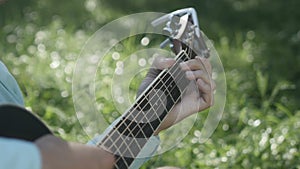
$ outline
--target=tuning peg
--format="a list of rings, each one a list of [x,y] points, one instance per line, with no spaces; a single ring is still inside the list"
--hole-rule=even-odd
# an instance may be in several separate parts
[[[166,25],[168,27],[172,29],[173,30],[175,30],[179,28],[181,26],[178,27],[179,24],[175,22],[171,21],[168,21]]]
[[[179,21],[180,21],[180,17],[176,16],[177,15],[172,15],[170,19],[170,21],[176,25],[178,25]]]
[[[167,38],[167,39],[163,41],[160,45],[160,48],[164,48],[169,44],[171,44],[171,42],[170,38]]]
[[[166,27],[169,27],[170,29],[171,25],[171,21],[169,21],[166,23]]]
[[[192,32],[190,32],[188,33],[188,37],[193,37],[195,34],[193,30]]]
[[[173,30],[172,29],[168,27],[164,27],[162,33],[167,36],[172,36],[173,32]]]

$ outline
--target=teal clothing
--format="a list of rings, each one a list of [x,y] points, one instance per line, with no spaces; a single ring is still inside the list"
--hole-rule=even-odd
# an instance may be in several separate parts
[[[12,104],[16,104],[22,106],[24,106],[24,101],[19,87],[16,81],[12,75],[9,72],[5,65],[0,61],[0,104],[8,103]]]
[[[11,139],[0,137],[0,169],[41,169],[41,159],[39,151],[36,145],[30,142],[23,141],[15,139]],[[9,72],[5,65],[0,61],[0,104],[15,104],[19,106],[24,106],[24,101],[19,86],[14,78]]]
[[[36,145],[29,142],[23,141],[15,139],[9,139],[0,137],[0,169],[41,169],[41,159],[40,154],[38,149]]]
[[[23,141],[15,139],[9,139],[0,137],[0,169],[41,169],[41,159],[39,151],[36,145],[30,142]],[[5,65],[0,61],[0,104],[15,104],[20,106],[24,106],[24,101],[19,86],[14,78],[9,72]],[[139,158],[135,159],[129,169],[137,169],[151,157],[156,151],[160,143],[159,137],[152,136],[146,144],[142,149],[138,156]],[[97,141],[103,138],[106,132],[98,137],[96,137],[87,144],[91,145],[95,145]],[[115,122],[108,127],[107,131],[112,128]]]

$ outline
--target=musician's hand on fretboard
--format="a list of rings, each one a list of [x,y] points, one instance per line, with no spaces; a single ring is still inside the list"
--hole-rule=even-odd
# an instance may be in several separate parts
[[[181,100],[172,110],[166,117],[160,126],[155,133],[156,134],[163,130],[168,128],[184,119],[185,118],[195,113],[199,112],[208,108],[213,104],[213,92],[215,88],[215,84],[211,77],[212,71],[211,65],[208,59],[197,57],[187,61],[180,64],[181,69],[185,71],[187,79],[197,82],[195,83],[190,83]],[[139,93],[146,89],[148,85],[152,82],[161,71],[159,71],[171,67],[175,63],[175,59],[159,57],[154,60],[152,67],[143,81],[139,89]]]

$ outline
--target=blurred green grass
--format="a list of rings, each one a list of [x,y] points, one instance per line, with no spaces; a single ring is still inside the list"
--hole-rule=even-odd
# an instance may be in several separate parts
[[[154,168],[158,166],[171,165],[188,168],[300,168],[299,160],[300,138],[300,93],[299,89],[300,45],[300,13],[298,9],[300,1],[294,0],[281,1],[261,0],[246,1],[242,0],[209,0],[197,1],[193,0],[181,1],[177,0],[171,2],[164,0],[158,1],[132,0],[118,1],[75,0],[69,1],[48,0],[32,1],[11,0],[0,6],[0,57],[14,75],[19,83],[24,94],[26,105],[40,116],[52,129],[55,133],[65,139],[72,141],[86,142],[88,138],[84,133],[77,119],[74,111],[71,93],[72,72],[77,58],[86,40],[98,29],[106,23],[121,16],[138,12],[152,11],[169,12],[179,8],[190,6],[197,8],[201,26],[206,35],[213,41],[224,66],[227,82],[227,97],[225,110],[221,122],[211,138],[203,144],[198,143],[199,128],[203,125],[201,120],[194,127],[179,147],[150,160],[143,168]],[[114,105],[107,100],[103,100],[99,95],[99,101],[103,101],[106,112],[114,111]],[[139,42],[126,42],[126,48],[134,50],[139,47]],[[200,114],[200,119],[204,120],[205,114]],[[133,89],[137,87],[134,81]],[[109,90],[105,88],[98,90]]]

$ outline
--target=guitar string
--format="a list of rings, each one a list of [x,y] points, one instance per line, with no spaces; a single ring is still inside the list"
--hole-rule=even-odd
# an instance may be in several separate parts
[[[166,85],[166,83],[162,83],[166,89],[167,89],[169,90],[165,90],[169,93],[167,94],[170,95],[172,94],[169,92],[173,92],[173,90],[175,90],[178,85],[176,86],[177,85],[172,86],[173,84]],[[163,102],[162,98],[157,93],[157,91],[154,95],[154,97],[151,98],[151,100],[154,99],[155,96],[155,95],[158,96],[159,101],[158,99],[155,103],[151,104],[154,105],[155,105],[159,102]],[[172,77],[168,79],[170,80],[171,79],[176,79],[180,74],[176,74],[178,73],[182,73],[177,71],[181,69],[177,69],[172,72],[173,74],[171,75],[179,75],[177,76],[175,76],[175,78],[171,76]],[[148,119],[152,119],[154,115],[157,115],[156,113],[153,113],[151,117],[149,118],[146,116],[145,116],[139,121],[144,121],[145,118],[147,122],[148,121],[150,120]],[[175,103],[177,102],[176,98],[170,97],[174,104]],[[182,82],[182,77],[180,77],[179,82]],[[152,110],[156,111],[157,110],[152,107]],[[138,131],[137,136],[140,132],[142,131]],[[157,116],[158,120],[160,118]],[[171,89],[168,89],[169,88],[171,87]],[[134,127],[133,131],[135,129]],[[173,80],[172,82],[174,82]],[[166,110],[165,108],[164,110]],[[154,129],[153,131],[155,131]],[[171,70],[170,71],[171,73]]]
[[[187,88],[186,86],[182,92],[183,94]],[[180,98],[181,97],[177,98],[178,99],[174,102],[176,103]],[[176,105],[177,104],[174,104],[171,109]],[[132,144],[132,143],[133,142],[129,143]],[[139,132],[141,132],[140,130]],[[118,160],[120,160],[119,158]],[[129,148],[129,150],[130,150],[130,149]],[[126,163],[127,163],[127,162],[126,161]]]
[[[131,115],[131,116],[133,115],[129,112],[128,114],[127,112],[127,116]],[[143,97],[150,95],[149,94],[151,93],[147,94]],[[138,105],[143,101],[143,99],[140,103],[139,101],[139,104],[136,104]],[[111,133],[111,135],[112,137],[114,133]],[[119,140],[115,140],[113,141],[117,141]],[[131,124],[130,122],[129,126]],[[149,98],[148,96],[147,98]],[[109,148],[111,148],[110,146]],[[156,85],[157,85],[157,84],[156,83]],[[151,99],[150,98],[150,100],[151,100]],[[139,106],[137,106],[137,107],[138,107]],[[134,109],[133,108],[133,110],[134,110]],[[126,116],[125,115],[125,117],[126,117]],[[134,127],[134,129],[135,129],[135,128]],[[123,134],[123,133],[122,132],[122,134]]]
[[[139,105],[138,103],[136,107],[138,107],[139,106],[141,102],[143,102],[144,99],[142,99],[140,103],[139,101]],[[133,115],[129,113],[131,112],[127,113],[125,117],[131,115]],[[151,93],[149,93],[144,96],[144,97],[149,95]],[[158,85],[157,83],[155,86]],[[169,79],[171,78],[170,76]],[[166,76],[166,75],[165,74],[165,76]],[[158,79],[158,81],[159,81],[159,80]],[[154,88],[155,88],[155,87],[154,86]],[[151,99],[150,98],[150,100],[151,100]],[[129,125],[130,125],[130,124],[129,123]],[[112,132],[112,134],[113,134],[113,133]],[[123,133],[122,132],[122,134],[123,134]],[[111,147],[110,146],[110,148],[111,148]]]
[[[122,159],[124,160],[125,158],[124,159],[121,155],[116,161],[117,162]],[[129,166],[127,164],[127,161],[125,161],[123,162],[127,165],[125,166]],[[182,91],[185,92],[186,88]],[[177,104],[175,104],[171,107],[173,107]],[[132,150],[128,149],[126,150],[130,151]],[[133,140],[132,142],[129,144],[132,144]],[[134,158],[134,157],[135,156],[131,157]],[[128,164],[131,165],[131,164],[132,163]]]
[[[177,72],[175,71],[179,70],[177,66],[174,72]],[[167,81],[171,79],[173,77],[171,76],[170,76]],[[132,112],[130,112],[124,117],[129,116],[129,114]],[[191,50],[190,48],[188,53],[187,51],[188,54],[188,56]],[[122,133],[123,135],[125,131],[123,132],[122,132],[120,136],[122,136]],[[179,60],[182,58],[179,58],[178,62],[182,60]],[[108,148],[111,149],[113,145]],[[128,126],[131,125],[132,121],[131,122]],[[133,130],[137,128],[135,127],[134,127]],[[115,141],[118,141],[120,137],[119,138]],[[115,140],[111,141],[113,140],[110,141],[114,142]],[[167,73],[164,77],[167,75],[168,75]],[[172,91],[174,88],[171,89],[171,90]],[[111,133],[111,135],[113,134],[115,133]],[[145,139],[146,137],[144,133]],[[176,86],[177,85],[173,86],[176,87]],[[139,102],[138,106],[140,104]],[[155,113],[154,113],[155,115],[157,114]],[[145,115],[144,118],[146,118]],[[153,117],[152,115],[151,119]],[[129,127],[125,128],[128,129],[128,128]],[[105,142],[102,143],[105,144]],[[141,149],[141,148],[139,145],[140,149]],[[152,125],[151,127],[153,128]],[[141,132],[140,130],[139,133]],[[157,83],[156,85],[158,85]],[[124,123],[123,121],[122,123]],[[160,122],[161,124],[161,121]],[[124,144],[124,141],[123,142]]]
[[[186,89],[186,87],[185,87],[182,93],[184,93]],[[128,167],[127,162],[126,160],[126,162],[124,160],[124,163],[126,163],[126,167],[127,165]],[[176,103],[180,98],[179,98],[173,103]],[[121,158],[119,158],[115,161],[117,161],[121,160]],[[176,105],[177,104],[174,104],[170,110]],[[131,145],[133,141],[131,141],[130,145]],[[126,149],[129,150],[130,152],[130,149]],[[153,117],[152,115],[151,119]],[[141,132],[141,131],[142,130],[138,131]],[[123,156],[122,159],[124,159]],[[190,53],[189,51],[188,53]],[[128,147],[128,146],[127,145],[127,147]],[[129,165],[130,165],[130,164],[129,163]]]
[[[178,74],[178,70],[180,70],[177,66],[175,70],[174,69],[174,73],[173,76],[175,73],[175,76],[177,71]],[[142,131],[142,133],[145,137],[146,138],[147,138],[143,132],[142,130],[139,130],[137,134],[141,133]],[[135,130],[138,126],[141,129],[139,125],[138,125],[134,127],[131,131]],[[170,91],[172,91],[176,88],[176,84],[174,87],[172,87]],[[153,118],[154,115],[158,115],[155,113],[153,113],[151,117],[149,119]],[[145,118],[149,118],[147,116],[143,116],[145,117],[141,120],[142,122]],[[134,140],[133,140],[129,143],[130,144],[126,146],[128,146],[132,144]],[[126,142],[124,142],[120,145],[118,146],[124,146],[122,145],[127,143]],[[167,81],[173,78],[172,76],[171,75]],[[174,104],[175,103],[177,102],[179,98],[178,99],[177,98],[175,102],[173,99]],[[153,132],[156,131],[154,130],[152,125],[149,126],[153,129]],[[165,83],[162,84],[166,86],[166,88],[170,87],[168,85],[167,87]],[[132,120],[131,123],[127,126],[130,126],[132,124]],[[149,99],[150,100],[154,99],[153,98],[153,97]],[[141,149],[140,145],[138,143],[138,145],[140,148]],[[110,148],[112,148],[113,145],[109,147]],[[181,76],[181,79],[179,79],[180,82],[182,78]],[[119,136],[118,140],[115,141],[118,141],[120,137]],[[178,62],[180,61],[182,60],[178,60]],[[120,134],[124,134],[123,132]],[[177,75],[178,77],[180,74]],[[175,80],[176,78],[176,77],[174,78]],[[126,115],[129,116],[129,115],[130,114]],[[129,127],[125,128],[128,129],[128,128]],[[168,89],[167,91],[169,92]],[[157,103],[156,101],[155,104]],[[135,118],[134,120],[136,120]],[[154,110],[155,112],[155,109]],[[159,120],[159,117],[158,118]],[[161,124],[161,121],[160,122]]]
[[[134,131],[138,128],[140,129],[137,132],[137,133],[131,135],[136,135],[133,137],[139,136],[137,135],[142,134],[146,137],[144,138],[147,138],[144,133],[143,129],[145,126],[146,125],[150,123],[146,123],[143,125],[138,124],[133,127],[130,132],[132,133]],[[121,147],[125,145],[127,145],[128,148],[127,147],[127,151],[128,149],[134,142],[135,145],[136,143],[140,150],[142,148],[140,147],[144,145],[140,145],[142,143],[138,142],[134,137],[129,143],[125,142],[124,142],[119,146]],[[151,113],[152,116],[148,118],[148,116],[144,116],[141,120],[138,121],[144,121],[145,118],[148,122],[149,120],[147,119],[153,119],[154,116],[157,116],[157,117],[157,119],[160,119],[157,115],[157,113]],[[147,111],[149,111],[148,113],[146,112],[145,114],[149,115],[149,113],[151,110],[155,112],[157,112],[158,109],[157,109],[153,107],[150,108],[152,109]],[[150,124],[149,126],[151,127],[153,132],[157,129],[156,128]],[[156,101],[154,104],[158,103],[160,104],[161,99],[157,100]],[[175,99],[176,101],[173,100],[173,101],[175,104],[178,100],[178,98]],[[168,110],[166,109],[164,108],[164,110]],[[144,112],[139,112],[142,113]],[[136,119],[135,121],[137,121]],[[152,99],[151,100],[152,102]],[[130,152],[130,149],[129,150]]]
[[[126,162],[123,160],[123,161],[127,167],[128,169],[127,160]],[[120,160],[122,158],[123,159],[125,158],[122,157],[117,160]],[[117,166],[117,162],[115,166],[115,167],[120,168]],[[185,86],[183,93],[184,92],[186,88]],[[172,106],[173,107],[175,104]],[[188,53],[189,53],[189,52],[188,51]],[[172,90],[173,90],[173,89],[172,88]],[[176,100],[176,102],[177,102],[177,101]],[[172,108],[171,107],[171,109],[172,109]],[[129,111],[129,113],[130,113],[130,112]],[[155,114],[155,113],[154,112],[154,114]],[[144,117],[145,117],[145,116],[144,115]],[[164,116],[164,118],[165,118],[165,117]],[[132,122],[132,121],[131,120],[131,122]],[[151,126],[151,125],[150,124],[150,126]],[[122,131],[122,133],[123,133],[123,132]],[[128,146],[127,145],[127,147],[128,147]],[[130,165],[130,164],[129,163],[129,165]]]
[[[132,139],[132,141],[128,144],[131,145],[133,143],[134,139]],[[180,99],[180,97],[176,99],[176,101],[174,103],[176,103]],[[130,152],[130,149],[128,149],[129,146],[127,145],[127,150]],[[170,110],[177,104],[174,104]],[[186,88],[185,88],[182,93],[184,93]],[[121,146],[123,146],[124,145],[124,141]],[[115,161],[118,161],[122,159],[120,158],[118,160]],[[151,119],[155,115],[152,115]],[[139,132],[142,132],[140,129]],[[133,157],[135,157],[133,156]],[[126,143],[126,142],[125,142]],[[126,144],[125,144],[126,145]],[[132,154],[132,153],[131,154]],[[127,163],[127,162],[126,163]]]
[[[194,41],[190,40],[194,38],[195,29],[193,27],[193,31],[190,33],[192,33],[191,36],[193,37],[191,37],[189,42],[189,46],[191,46],[193,42]],[[188,59],[192,59],[188,56],[192,53],[192,48],[188,48],[186,49],[187,51],[187,55]],[[176,77],[174,78],[171,76],[169,76],[168,80],[165,81],[167,81],[173,78],[174,79],[175,79],[181,74],[176,75]],[[180,62],[182,62],[181,59],[183,58],[178,58],[178,59],[175,64],[175,65]],[[182,69],[178,69],[180,67],[178,65],[178,68],[177,66],[173,72],[177,72],[177,70],[181,71],[180,70]],[[172,68],[174,68],[174,66],[170,68],[169,72],[171,72],[171,73],[168,74],[171,74],[172,72],[171,71]],[[175,89],[176,85],[175,84],[174,89],[173,87],[170,91],[174,91],[172,90]],[[144,96],[143,100],[142,101],[144,101],[146,97]],[[165,85],[166,89],[167,88],[170,87]],[[136,116],[132,119],[136,120],[135,118]],[[166,75],[164,77],[167,75],[168,75],[166,72]],[[141,103],[143,102],[140,102],[138,105]],[[146,107],[144,105],[144,107],[142,109]],[[143,117],[146,118],[146,116]],[[152,115],[151,119],[153,117]],[[132,123],[128,124],[131,125],[131,124]],[[134,130],[136,128],[135,126]],[[124,132],[120,133],[123,134],[123,133]],[[158,85],[157,83],[156,86]],[[156,115],[155,112],[154,114]],[[185,51],[184,49],[183,51]],[[164,82],[163,84],[165,84]],[[149,93],[151,93],[150,91]],[[154,88],[155,90],[155,87]]]
[[[169,71],[171,73],[169,74],[176,75],[173,79],[175,80],[178,76],[180,76],[180,73],[182,73],[182,71],[181,69],[176,69],[180,66],[178,65],[174,71],[172,72],[171,68]],[[164,84],[163,82],[164,87],[167,89],[171,86],[173,88],[169,89],[171,90],[166,90],[169,94],[170,95],[172,96],[173,95],[169,92],[173,92],[173,90],[179,85],[170,86],[172,85],[173,84],[169,84],[167,87],[165,82]],[[149,117],[145,116],[139,121],[144,121],[145,118],[147,120],[145,121],[150,121],[150,119],[152,119],[154,115],[156,115],[158,119],[161,117],[157,116],[157,113],[153,113],[151,117],[148,120],[147,118]],[[187,55],[188,59],[192,59],[189,56],[193,49],[189,48],[188,49]],[[177,103],[181,96],[177,98],[176,97],[174,102],[173,97],[169,97],[172,99],[173,103]],[[179,83],[181,83],[183,82],[182,79],[184,76],[185,75],[181,76],[179,80],[178,79]],[[161,96],[158,95],[159,101],[162,102],[164,101],[162,99],[161,101]],[[182,93],[181,91],[181,95],[183,94],[187,86],[184,86],[184,89]],[[136,135],[137,136],[141,131],[143,134],[143,130],[139,130]],[[173,104],[173,106],[169,109],[171,110],[177,104]],[[182,58],[179,58],[178,62],[179,61],[183,62],[184,60],[181,61]],[[153,129],[153,133],[155,131],[151,125],[149,126]],[[158,100],[153,104],[155,105],[157,104]],[[134,131],[136,127],[135,127],[131,130]],[[155,110],[153,107],[152,110],[153,108],[155,112]],[[164,110],[166,110],[165,107]],[[166,81],[167,82],[169,79]],[[172,68],[174,68],[173,66]],[[179,72],[177,71],[179,70]],[[177,74],[178,72],[179,74]],[[157,93],[156,94],[157,96]],[[159,109],[159,106],[158,107]]]
[[[188,52],[187,52],[189,56],[191,50],[193,49],[189,48],[188,49]],[[124,116],[124,117],[129,116],[129,114],[132,112],[129,112],[129,113]],[[138,133],[143,132],[142,130],[139,130]],[[170,76],[167,81],[171,78],[173,77],[171,76]],[[167,72],[165,76],[164,74],[164,77],[168,75],[168,74]],[[131,120],[131,123],[127,126],[130,126],[132,122]],[[120,136],[125,133],[122,132]],[[180,59],[177,61],[182,61]],[[171,110],[173,107],[175,104],[172,106]],[[108,148],[113,148],[111,146]],[[147,118],[145,115],[144,118]],[[172,91],[174,88],[171,89],[171,90]],[[173,103],[176,103],[178,100],[175,102]],[[150,119],[154,116],[152,114],[152,117]],[[136,128],[135,126],[133,130]],[[132,143],[131,141],[130,146]],[[140,147],[139,144],[137,145]],[[178,68],[179,67],[175,68],[178,69]],[[176,86],[177,85],[173,86],[176,87]],[[143,98],[142,102],[144,100]],[[149,126],[153,127],[151,125]],[[128,129],[128,128],[129,127],[125,128]],[[105,144],[105,142],[102,143]],[[138,104],[139,105],[141,102]],[[123,143],[121,145],[124,143],[124,140]],[[177,71],[176,69],[175,71]],[[158,85],[157,83],[156,85]],[[149,93],[151,93],[150,91]],[[145,134],[143,135],[145,136]],[[114,142],[113,140],[112,142]],[[164,84],[164,83],[163,82],[163,84]],[[169,86],[168,85],[168,87],[169,87]],[[154,88],[155,90],[155,87]],[[184,90],[185,90],[185,89],[184,88]],[[149,95],[149,94],[148,93],[148,95]],[[178,97],[178,99],[179,99],[179,98]],[[155,113],[154,112],[154,114],[155,114]],[[134,120],[135,120],[135,119],[134,118]],[[160,122],[161,124],[161,121]],[[123,123],[124,123],[124,122],[123,121]],[[159,126],[158,125],[158,127],[159,127]],[[154,128],[152,128],[152,129],[153,129]],[[157,128],[156,127],[156,129],[157,129]],[[113,132],[114,132],[114,131],[113,130]],[[124,132],[125,132],[125,131],[124,130]],[[154,131],[153,130],[153,132],[154,132]],[[146,138],[147,137],[145,137],[145,138]],[[118,139],[119,141],[119,138]],[[126,143],[127,142],[125,142],[125,143]],[[127,144],[127,146],[128,146],[128,145]],[[142,148],[140,148],[140,149],[141,149]],[[131,152],[131,154],[132,154],[132,153]]]
[[[187,87],[186,85],[182,93],[184,93],[187,88]],[[191,53],[192,49],[191,48],[187,48],[189,49],[189,52],[186,53],[190,53]],[[174,99],[173,102],[176,103],[178,100],[179,98],[180,100],[180,96],[177,100],[177,101],[174,102]],[[177,104],[174,104],[170,110],[176,105]],[[138,133],[143,131],[141,130],[139,130]],[[129,166],[127,164],[127,160],[126,162],[126,166]],[[120,157],[117,161],[121,159]],[[189,54],[187,55],[189,58]],[[154,116],[152,114],[152,117],[150,119]],[[131,141],[130,146],[132,143]],[[165,87],[169,88],[166,86],[165,86]],[[146,116],[143,117],[146,118]],[[131,151],[130,150],[130,149],[127,150]],[[171,89],[172,90],[175,88]],[[123,156],[122,158],[124,159]],[[128,148],[128,146],[126,147]]]
[[[151,119],[152,119],[154,115],[158,115],[155,113],[153,113],[151,117],[148,119],[147,118],[149,117],[145,116],[139,121],[143,121],[145,118],[147,121],[151,121],[149,119]],[[176,98],[175,100],[175,102],[171,96],[171,100],[172,99],[174,103],[177,103],[180,98],[181,97]],[[170,90],[171,91],[167,90],[169,94],[170,95],[171,95],[170,91],[172,92],[176,87],[176,85]],[[145,137],[145,133],[144,135],[143,130],[140,130],[139,131],[136,133],[136,137],[139,133],[143,132],[142,133]],[[132,144],[135,140],[136,139],[132,139],[132,140],[127,147]],[[131,131],[133,131],[137,128],[138,125],[139,127],[141,129],[141,128],[138,124],[137,126],[134,127]],[[174,74],[173,75],[175,74],[176,76],[176,71],[178,70],[182,71],[179,69],[177,69],[178,67],[174,70]],[[179,82],[182,82],[182,78],[185,76],[181,76],[179,80]],[[154,104],[155,105],[158,101],[161,100],[160,96],[158,96],[159,98],[159,100],[157,100]],[[184,89],[181,94],[184,93],[187,86],[185,86]],[[173,104],[171,108],[170,109],[170,110],[174,108],[173,107],[177,104]],[[164,83],[163,84],[166,88],[170,87],[165,85],[167,84]],[[155,131],[151,125],[149,126],[152,128],[153,132]],[[126,141],[125,143],[122,143],[121,146],[124,144],[126,145]],[[190,48],[188,53],[190,53],[191,49]],[[187,54],[187,57],[189,57],[189,54]],[[176,78],[177,77],[173,78],[176,79]],[[160,118],[158,117],[157,117],[158,119]],[[131,150],[129,149],[128,149],[129,151]],[[178,76],[180,75],[179,73]],[[140,148],[139,144],[138,145]],[[178,58],[180,59],[182,58]],[[178,60],[180,61],[182,60]],[[164,110],[166,110],[165,108]],[[155,112],[155,109],[154,110]],[[161,121],[160,122],[161,124]]]

